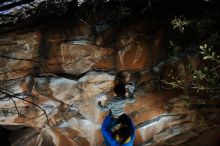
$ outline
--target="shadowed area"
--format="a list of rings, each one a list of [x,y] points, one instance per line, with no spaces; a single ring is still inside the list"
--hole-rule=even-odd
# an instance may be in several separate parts
[[[11,146],[9,139],[9,137],[12,131],[2,127],[1,125],[0,128],[0,144],[3,146]]]
[[[108,112],[101,112],[97,105],[100,100],[103,105],[114,97],[114,86],[120,81],[135,87],[135,102],[126,105],[125,111],[136,127],[136,138],[133,146],[215,146],[220,145],[218,136],[220,132],[220,53],[220,3],[216,0],[110,0],[56,0],[52,1],[44,0],[0,0],[0,7],[0,146],[8,146],[11,142],[11,146],[102,146],[104,140],[101,131],[102,122]]]

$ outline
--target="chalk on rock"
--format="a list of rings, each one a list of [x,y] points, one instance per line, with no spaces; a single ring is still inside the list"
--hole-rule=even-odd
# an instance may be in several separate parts
[[[103,93],[99,94],[96,98],[97,101],[103,101],[107,99],[107,97],[106,93]]]

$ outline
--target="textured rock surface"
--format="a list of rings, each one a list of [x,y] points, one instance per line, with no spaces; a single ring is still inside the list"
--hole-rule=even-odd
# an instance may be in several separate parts
[[[45,110],[47,114],[51,128],[45,125],[47,121],[45,115],[39,116],[42,114],[42,110],[35,107],[29,103],[18,99],[14,99],[17,105],[18,110],[28,118],[19,117],[16,112],[15,107],[12,101],[1,102],[1,125],[24,125],[36,128],[37,129],[31,132],[26,129],[29,133],[22,132],[26,140],[22,140],[23,145],[29,145],[38,144],[43,146],[44,141],[46,141],[52,145],[64,145],[62,144],[74,145],[84,143],[81,145],[101,145],[103,140],[100,131],[100,126],[105,114],[106,113],[100,113],[96,106],[96,96],[103,92],[107,92],[112,89],[114,76],[104,73],[94,72],[90,72],[77,80],[73,80],[52,76],[43,77],[35,79],[35,83],[32,88],[31,93],[34,97],[26,99],[37,104]],[[183,96],[177,96],[179,93],[167,91],[165,92],[156,92],[144,95],[137,92],[136,97],[136,101],[134,104],[127,106],[126,111],[130,116],[137,127],[135,145],[145,144],[149,145],[158,144],[162,144],[182,145],[192,138],[196,138],[204,132],[220,126],[218,113],[220,109],[218,108],[220,104],[220,100],[207,100],[194,98],[188,99]],[[26,92],[28,85],[31,77],[26,77],[26,79],[20,81],[16,80],[17,85],[14,85],[13,91],[22,92]],[[12,140],[15,146],[23,137],[15,135],[16,140]],[[31,141],[29,140],[31,136],[35,137]],[[47,141],[49,136],[50,142]]]
[[[71,42],[69,43],[63,43],[58,47],[50,48],[50,58],[45,65],[42,66],[43,71],[47,72],[62,73],[66,73],[78,75],[90,70],[92,66],[101,60],[102,60],[113,54],[113,50],[112,49],[102,48],[92,45],[78,44],[71,44]]]
[[[120,70],[131,70],[129,71],[136,70],[145,70],[151,67],[160,61],[164,56],[165,49],[163,44],[164,34],[163,30],[153,28],[152,24],[148,22],[144,21],[136,22],[129,22],[132,24],[129,24],[121,30],[114,30],[114,28],[111,30],[105,32],[96,40],[106,40],[105,43],[109,40],[111,40],[111,33],[116,36],[115,47],[117,51],[114,56],[105,59],[100,62],[97,63],[94,67],[98,69],[110,69],[114,68]],[[106,44],[102,44],[98,43],[100,45],[104,45]]]
[[[0,78],[1,80],[6,79],[12,79],[22,77],[27,75],[31,73],[33,66],[36,60],[37,62],[38,52],[38,48],[40,47],[41,33],[39,32],[28,32],[30,33],[22,34],[18,33],[10,34],[6,37],[4,36],[0,36],[0,50],[1,54],[0,61]]]
[[[219,132],[220,120],[219,121],[220,105],[220,99],[212,99],[189,97],[178,91],[164,90],[153,86],[158,83],[151,81],[157,77],[158,64],[164,57],[165,48],[163,42],[166,32],[160,26],[159,22],[152,20],[138,20],[127,20],[119,26],[114,26],[108,27],[94,36],[92,32],[92,28],[82,22],[78,22],[71,24],[51,27],[47,26],[39,31],[32,31],[24,33],[5,34],[0,36],[0,50],[1,54],[0,59],[0,125],[15,125],[28,126],[13,131],[10,137],[10,140],[13,146],[46,146],[73,146],[77,145],[84,146],[101,146],[103,142],[100,127],[107,112],[101,113],[96,106],[99,94],[107,93],[107,100],[113,95],[112,91],[116,72],[123,71],[128,77],[130,81],[137,82],[136,102],[127,106],[126,111],[136,125],[136,136],[135,145],[157,146],[162,145],[179,145],[183,146],[188,145],[209,145],[202,140],[206,137],[210,139],[212,146],[218,145],[218,141],[216,136]]]

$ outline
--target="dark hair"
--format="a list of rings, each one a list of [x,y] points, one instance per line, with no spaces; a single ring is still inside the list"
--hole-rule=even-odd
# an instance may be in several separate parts
[[[123,83],[119,83],[115,85],[114,90],[115,94],[118,96],[125,96],[126,91],[125,86],[125,84]]]
[[[122,72],[121,72],[117,74],[116,73],[115,80],[115,81],[121,83],[125,83],[126,82],[125,79],[125,74],[124,76]]]
[[[129,128],[127,126],[123,125],[119,128],[119,129],[114,132],[114,136],[117,141],[121,144],[124,144],[129,137],[131,136],[131,132]],[[116,139],[116,134],[119,138],[120,139]]]

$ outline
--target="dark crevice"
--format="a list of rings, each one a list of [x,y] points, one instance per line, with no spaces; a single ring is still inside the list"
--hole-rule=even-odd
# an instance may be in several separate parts
[[[55,75],[58,75],[56,76],[61,77],[72,80],[76,80],[76,81],[83,77],[84,76],[86,76],[84,75],[88,72],[78,75],[75,75],[67,73],[55,73]]]
[[[5,146],[11,146],[9,139],[9,137],[12,132],[12,131],[2,127],[1,125],[0,127],[0,145]]]
[[[207,109],[212,108],[220,108],[220,105],[216,104],[192,104],[191,103],[190,108],[195,109],[203,109],[203,108]]]
[[[112,71],[108,71],[104,70],[106,71],[102,70],[98,70],[95,69],[91,70],[90,70],[86,72],[82,73],[78,75],[75,75],[67,73],[61,72],[63,73],[59,72],[61,73],[53,73],[56,75],[60,77],[66,78],[67,79],[79,81],[78,80],[83,77],[90,72],[94,72],[93,71],[97,73],[107,73],[111,75],[115,75],[116,73],[117,72],[110,70]]]
[[[21,125],[1,125],[0,128],[0,145],[3,146],[11,146],[10,139],[10,137],[14,132],[19,131],[28,127]]]

